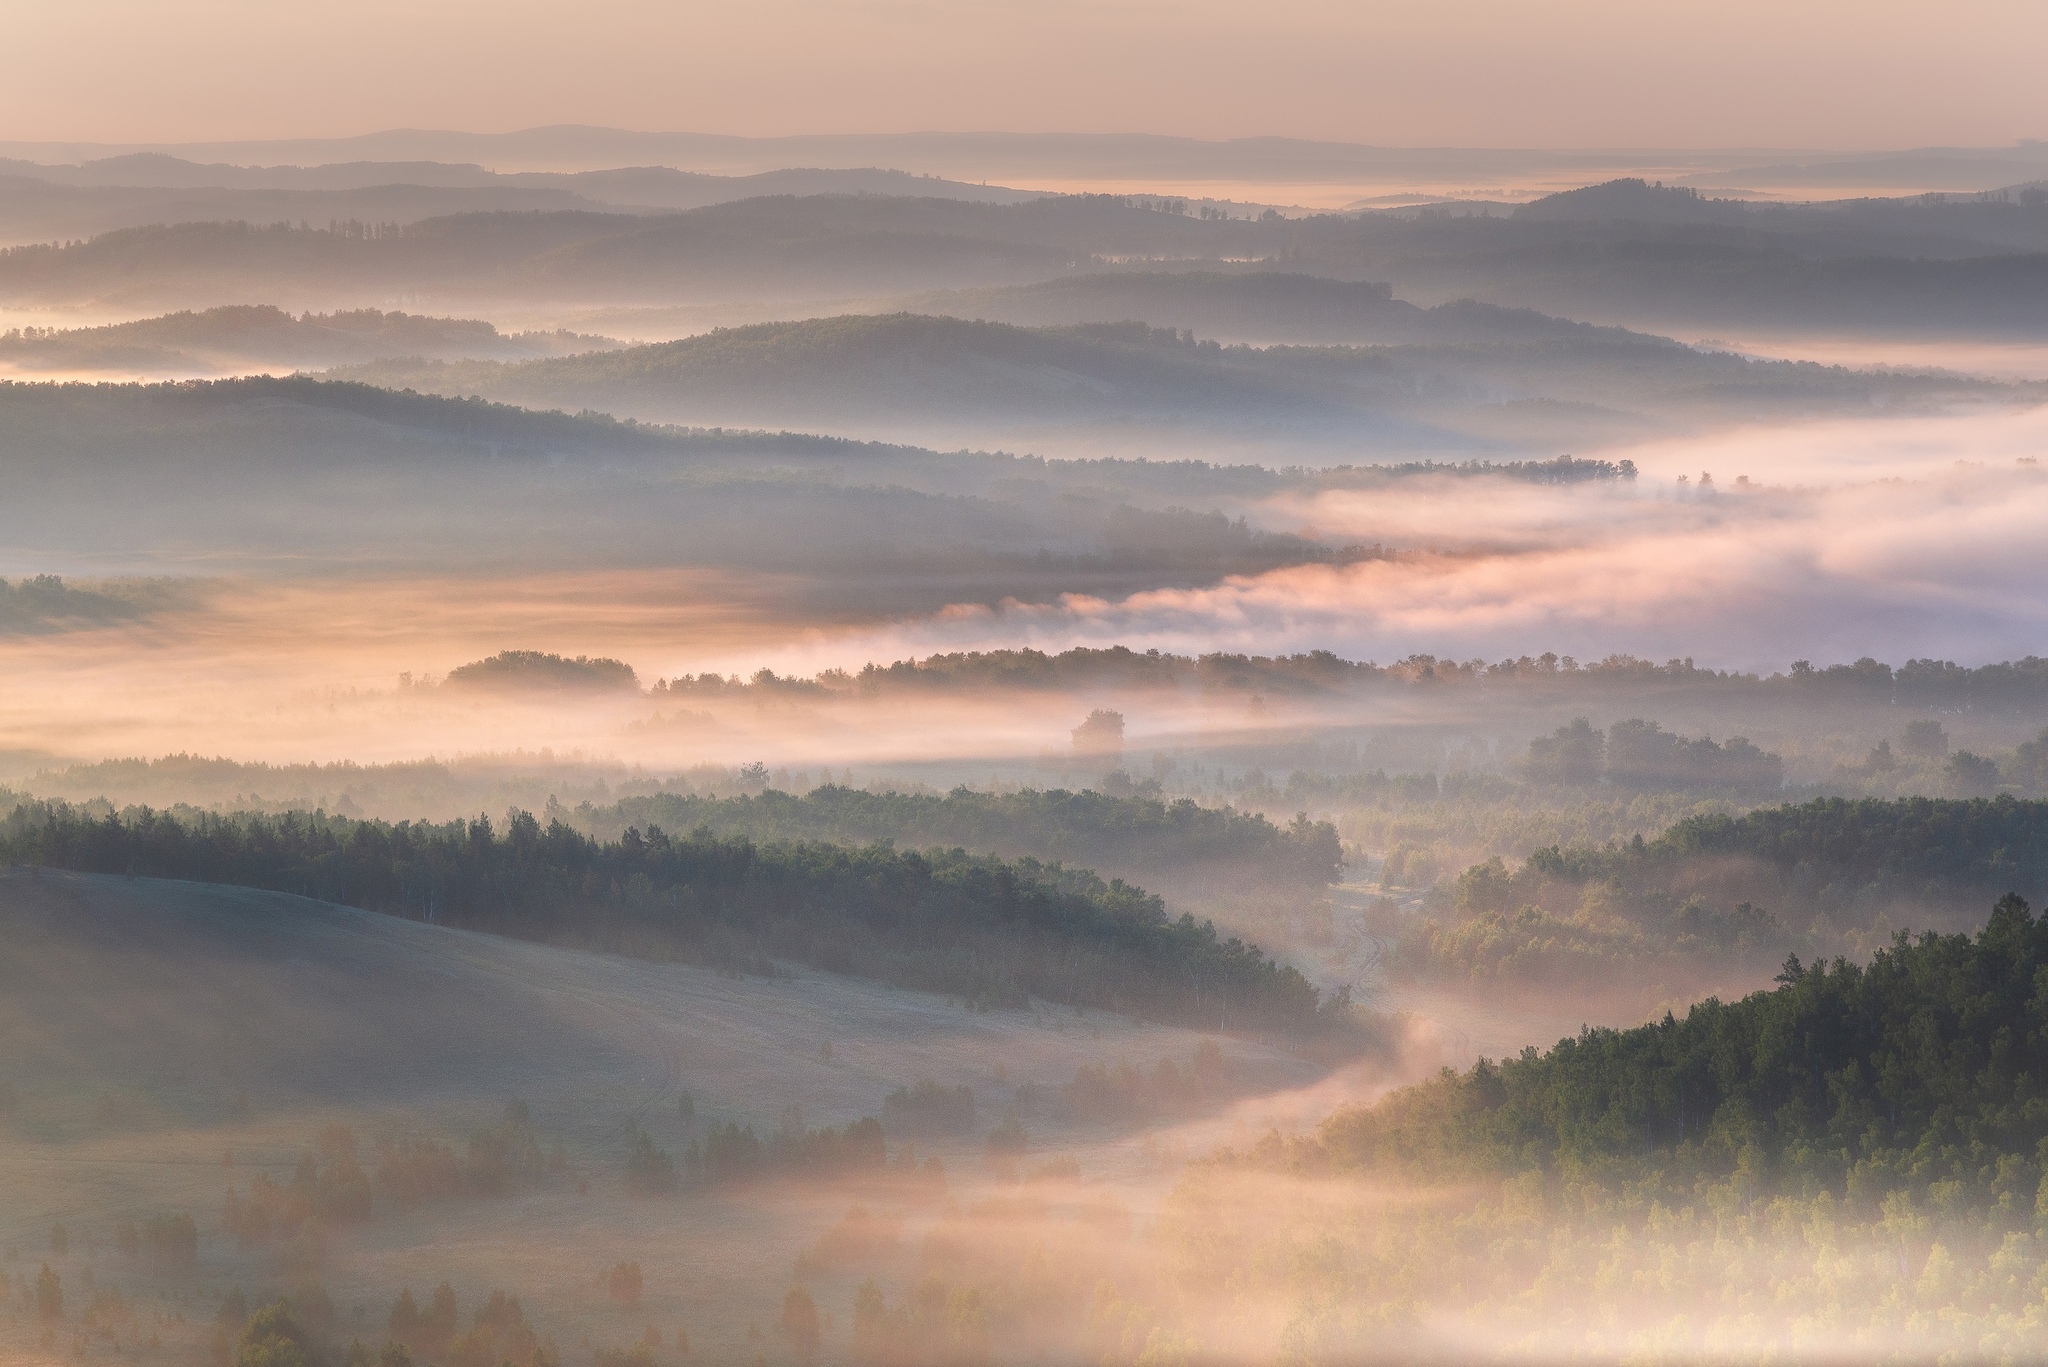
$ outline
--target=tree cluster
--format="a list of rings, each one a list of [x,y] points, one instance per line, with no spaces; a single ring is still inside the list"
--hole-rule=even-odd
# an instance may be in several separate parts
[[[1784,765],[1779,755],[1764,752],[1744,737],[1733,737],[1723,745],[1706,736],[1690,739],[1664,731],[1657,723],[1636,719],[1616,723],[1603,734],[1583,718],[1578,718],[1550,735],[1530,742],[1525,770],[1532,782],[1564,786],[1586,786],[1603,781],[1617,788],[1633,791],[1693,790],[1748,795],[1772,794],[1784,786]]]

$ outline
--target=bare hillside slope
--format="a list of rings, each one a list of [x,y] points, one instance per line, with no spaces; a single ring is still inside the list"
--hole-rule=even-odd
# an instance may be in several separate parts
[[[52,1141],[114,1128],[229,1122],[241,1108],[397,1106],[519,1094],[550,1124],[596,1137],[685,1089],[717,1114],[772,1125],[786,1104],[839,1123],[878,1111],[886,1091],[925,1076],[978,1087],[998,1109],[1012,1082],[1061,1083],[1086,1061],[1192,1052],[1195,1035],[1062,1008],[977,1012],[928,996],[813,972],[772,980],[521,943],[278,894],[209,885],[16,869],[0,874],[0,1032],[14,1044],[6,1073],[17,1094],[16,1131]],[[1276,1085],[1313,1072],[1268,1050],[1232,1045],[1273,1068]]]

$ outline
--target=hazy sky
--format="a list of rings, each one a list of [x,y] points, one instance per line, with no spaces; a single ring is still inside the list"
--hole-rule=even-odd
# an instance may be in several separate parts
[[[1999,143],[2048,135],[2038,56],[2048,49],[2048,4],[2035,0],[1321,0],[724,0],[720,3],[631,0],[357,0],[336,6],[281,0],[8,0],[0,4],[0,140],[158,141],[349,134],[396,126],[499,130],[560,121],[749,134],[906,130],[1137,131],[1216,137],[1274,134],[1410,145],[1854,147]]]

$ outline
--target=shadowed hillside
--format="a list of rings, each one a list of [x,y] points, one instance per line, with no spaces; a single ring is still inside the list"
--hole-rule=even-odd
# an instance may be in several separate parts
[[[1021,1076],[1034,1049],[1085,1057],[1089,1047],[1031,1011],[974,1013],[932,997],[829,975],[736,979],[705,969],[561,949],[360,911],[289,895],[213,885],[14,868],[0,872],[0,918],[10,944],[0,1008],[17,1051],[6,1072],[17,1099],[14,1123],[47,1138],[92,1131],[97,1097],[120,1097],[131,1125],[216,1123],[231,1119],[238,1095],[264,1106],[365,1104],[524,1092],[567,1121],[579,1088],[617,1095],[686,1088],[718,1107],[753,1109],[758,1081],[771,1074],[827,1113],[851,1118],[881,1103],[882,1080],[990,1067],[986,1051],[1007,1040]],[[1113,1030],[1169,1041],[1179,1032],[1106,1021]],[[816,1058],[817,1038],[839,1039],[837,1064]]]
[[[1345,997],[1326,1001],[1293,969],[1185,914],[1172,921],[1159,898],[1122,882],[1025,858],[1011,863],[954,849],[900,854],[888,847],[718,839],[704,829],[673,840],[656,826],[629,828],[616,842],[595,841],[554,820],[544,828],[528,813],[512,813],[500,838],[484,818],[437,827],[287,813],[281,818],[134,813],[101,821],[59,805],[17,807],[5,822],[4,854],[13,863],[303,891],[376,911],[529,939],[762,973],[787,960],[993,1004],[1027,1006],[1033,997],[1183,1023],[1235,1019],[1241,1027],[1356,1045]]]
[[[79,555],[190,557],[199,546],[308,562],[328,555],[359,563],[389,556],[411,563],[743,564],[791,575],[881,561],[908,573],[900,588],[925,599],[993,575],[1000,593],[1152,581],[1334,559],[1341,549],[1248,525],[1236,505],[1273,487],[1270,472],[1206,466],[1059,466],[1011,457],[952,458],[908,448],[800,436],[652,429],[614,421],[305,379],[253,379],[172,385],[0,385],[0,461],[14,493],[0,519],[20,537],[66,535]],[[950,586],[925,577],[944,565],[961,575]]]
[[[1697,350],[1662,338],[1579,325],[1468,303],[1423,311],[1362,287],[1371,309],[1453,338],[1469,327],[1493,340],[1385,347],[1226,347],[1188,333],[1128,322],[1038,328],[910,314],[858,315],[725,329],[673,342],[517,364],[379,362],[337,374],[381,385],[567,409],[594,408],[656,422],[832,429],[942,445],[976,432],[1060,451],[1092,430],[1121,449],[1145,449],[1211,434],[1290,447],[1442,450],[1501,443],[1529,447],[1557,439],[1592,442],[1750,416],[1866,412],[1875,403],[1928,406],[1964,395],[2024,399],[2039,389],[1925,374],[1873,373]]]

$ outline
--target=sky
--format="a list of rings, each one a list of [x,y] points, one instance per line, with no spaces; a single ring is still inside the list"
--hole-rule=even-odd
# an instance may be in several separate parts
[[[398,126],[498,131],[558,122],[755,135],[898,131],[1147,132],[1214,138],[1274,135],[1412,146],[1849,148],[2004,144],[2048,134],[2037,55],[2048,48],[2048,6],[2034,0],[1410,0],[872,0],[584,0],[359,0],[346,6],[251,0],[0,0],[0,139],[124,142],[347,135]]]

